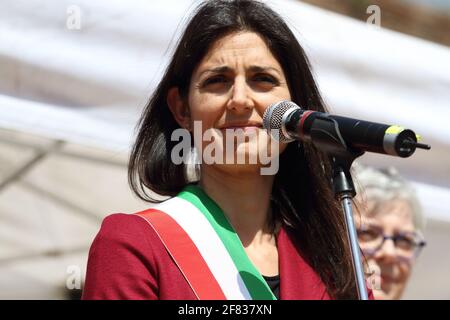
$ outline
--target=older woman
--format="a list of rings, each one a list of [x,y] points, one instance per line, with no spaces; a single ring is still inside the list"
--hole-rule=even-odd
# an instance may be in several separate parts
[[[201,3],[188,23],[164,75],[143,113],[139,125],[139,132],[130,157],[129,178],[134,192],[144,200],[158,204],[150,209],[136,214],[113,214],[106,218],[90,249],[84,299],[341,299],[356,298],[357,294],[343,215],[330,187],[331,172],[329,159],[309,143],[277,144],[262,128],[263,113],[269,105],[284,100],[291,100],[306,108],[321,111],[325,109],[302,48],[282,18],[262,2],[238,0],[228,1],[214,0]],[[184,131],[202,159],[193,178],[187,173],[189,166],[177,156]],[[270,174],[262,174],[263,160],[247,161],[266,153],[274,161],[279,158],[279,169]],[[172,198],[162,202],[151,196],[148,190]],[[216,159],[242,159],[246,161],[211,161],[211,156]],[[227,141],[241,141],[227,148]],[[209,146],[214,142],[214,153]],[[182,159],[190,158],[183,154]]]
[[[383,170],[358,165],[354,165],[356,178],[355,183],[359,191],[355,201],[361,215],[355,214],[355,219],[357,223],[359,242],[369,266],[369,271],[373,274],[370,282],[376,299],[400,299],[411,273],[413,262],[425,244],[423,238],[424,220],[418,199],[412,186],[398,174],[394,168]]]

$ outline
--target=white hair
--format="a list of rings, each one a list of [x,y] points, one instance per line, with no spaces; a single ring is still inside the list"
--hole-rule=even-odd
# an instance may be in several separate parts
[[[415,229],[421,233],[423,233],[425,226],[425,218],[423,214],[422,209],[415,190],[411,184],[402,177],[394,167],[390,167],[383,169],[379,169],[364,166],[358,163],[354,163],[352,167],[352,176],[357,194],[363,199],[375,201],[376,203],[399,199],[405,200],[411,207],[412,211],[413,222]]]

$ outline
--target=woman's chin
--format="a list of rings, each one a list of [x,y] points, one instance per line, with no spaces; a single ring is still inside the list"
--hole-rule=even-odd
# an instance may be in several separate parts
[[[396,300],[400,299],[401,293],[397,292],[399,291],[395,288],[383,289],[383,288],[379,290],[373,290],[375,300]]]
[[[218,164],[214,164],[214,165],[222,170],[226,171],[230,173],[237,173],[242,174],[247,173],[252,174],[257,173],[259,174],[262,167],[264,167],[265,166],[260,163],[250,163],[248,161],[244,162],[228,163]]]
[[[380,289],[381,290],[373,290],[373,292],[375,300],[391,300],[391,298],[389,296],[388,292],[386,292]]]

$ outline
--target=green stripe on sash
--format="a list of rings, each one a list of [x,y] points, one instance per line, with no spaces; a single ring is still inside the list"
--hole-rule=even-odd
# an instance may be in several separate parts
[[[203,215],[205,216],[216,232],[230,255],[253,300],[276,300],[276,298],[262,276],[249,259],[237,234],[221,209],[202,189],[194,185],[187,185],[177,196],[188,201],[198,208]]]

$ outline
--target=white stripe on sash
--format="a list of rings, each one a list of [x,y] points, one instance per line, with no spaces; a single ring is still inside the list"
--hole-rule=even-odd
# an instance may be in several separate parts
[[[205,216],[201,213],[197,207],[188,201],[178,197],[174,197],[155,206],[154,208],[163,211],[172,217],[186,232],[195,244],[223,291],[227,299],[242,300],[248,300],[252,298],[233,261],[218,235]]]

